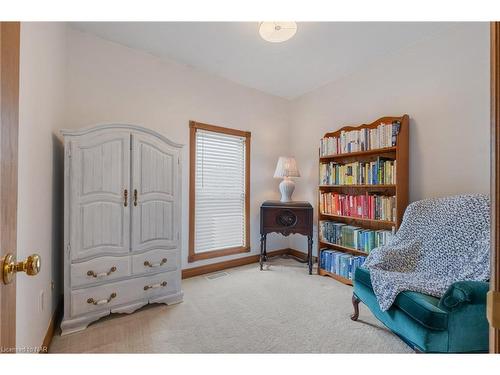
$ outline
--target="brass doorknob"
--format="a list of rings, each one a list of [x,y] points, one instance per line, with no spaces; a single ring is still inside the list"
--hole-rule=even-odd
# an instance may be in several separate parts
[[[25,272],[27,275],[32,276],[36,275],[39,273],[41,266],[41,260],[39,254],[33,254],[27,257],[24,261],[16,262],[15,257],[10,253],[5,256],[3,263],[2,272],[2,278],[4,283],[7,284],[11,283],[14,277],[15,273],[20,272]]]

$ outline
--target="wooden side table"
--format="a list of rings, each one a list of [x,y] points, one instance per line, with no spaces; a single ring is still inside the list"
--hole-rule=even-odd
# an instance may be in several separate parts
[[[308,251],[307,260],[301,262],[308,263],[309,270],[309,274],[312,274],[312,269],[313,259],[312,255],[313,235],[313,206],[308,202],[292,202],[284,203],[280,201],[266,201],[261,205],[260,214],[260,232],[261,236],[260,259],[260,269],[263,270],[263,264],[267,259],[266,242],[267,234],[274,232],[287,236],[293,233],[305,235],[308,239]],[[299,259],[293,258],[299,261]]]

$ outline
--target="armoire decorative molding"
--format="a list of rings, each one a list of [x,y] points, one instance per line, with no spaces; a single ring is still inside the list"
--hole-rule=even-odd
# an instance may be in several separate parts
[[[92,322],[111,313],[130,313],[149,303],[177,303],[182,301],[181,280],[181,152],[182,146],[149,129],[132,125],[111,124],[76,130],[63,130],[65,151],[64,276],[64,316],[61,326],[63,335],[83,330]]]

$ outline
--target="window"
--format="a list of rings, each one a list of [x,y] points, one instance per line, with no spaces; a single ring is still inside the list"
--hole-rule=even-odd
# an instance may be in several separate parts
[[[190,230],[188,262],[250,251],[249,240],[249,187],[250,165],[250,132],[243,131],[190,121],[190,201],[189,205],[190,213],[189,224]]]

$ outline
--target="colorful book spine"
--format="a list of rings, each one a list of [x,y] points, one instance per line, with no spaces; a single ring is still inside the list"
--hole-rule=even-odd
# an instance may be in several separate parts
[[[366,256],[356,256],[325,248],[320,250],[320,268],[328,272],[333,273],[348,279],[352,280],[354,276],[356,268],[361,267],[366,260]]]
[[[400,128],[400,121],[395,121],[390,124],[381,123],[374,129],[365,128],[349,131],[342,131],[338,137],[325,137],[320,140],[320,156],[327,156],[334,155],[371,150],[396,146],[397,138]]]
[[[396,200],[395,196],[388,196],[366,193],[363,195],[356,195],[342,194],[331,192],[320,192],[320,212],[324,214],[376,220],[396,221]]]
[[[396,173],[397,161],[386,158],[378,157],[376,161],[368,162],[362,162],[358,161],[344,164],[335,162],[324,163],[320,163],[320,185],[390,185],[396,183]]]
[[[321,241],[331,243],[365,252],[369,254],[372,250],[378,247],[389,243],[393,236],[393,232],[388,230],[372,230],[333,221],[323,220],[319,222],[319,232]]]

